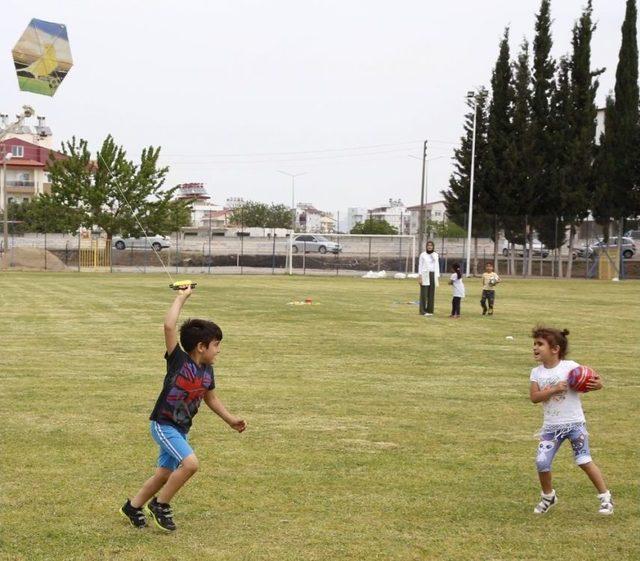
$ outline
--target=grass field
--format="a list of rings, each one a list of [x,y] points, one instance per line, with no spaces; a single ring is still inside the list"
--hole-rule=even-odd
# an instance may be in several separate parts
[[[152,528],[135,531],[116,511],[152,472],[157,450],[148,433],[148,415],[160,390],[164,373],[162,318],[173,297],[165,277],[150,275],[32,274],[12,273],[0,276],[1,395],[0,560],[23,561],[343,560],[636,560],[640,558],[638,503],[638,339],[640,284],[573,281],[506,281],[499,289],[494,318],[479,316],[479,280],[468,280],[461,321],[448,320],[450,288],[440,287],[435,318],[417,315],[415,281],[293,277],[201,277],[182,317],[208,317],[222,325],[225,340],[216,370],[218,393],[231,411],[244,416],[250,426],[244,434],[234,433],[203,405],[190,435],[202,468],[172,502],[179,530],[169,537]],[[528,401],[528,373],[532,366],[530,330],[537,321],[570,329],[571,358],[595,367],[604,376],[605,390],[584,396],[593,453],[613,492],[617,510],[612,518],[598,516],[595,490],[572,461],[570,447],[564,445],[554,465],[560,503],[546,518],[531,514],[539,495],[534,458],[542,408]],[[320,305],[288,307],[287,302],[308,297]]]

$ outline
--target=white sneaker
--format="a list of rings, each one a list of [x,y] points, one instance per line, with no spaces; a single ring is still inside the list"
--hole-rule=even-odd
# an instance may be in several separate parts
[[[541,500],[538,504],[534,509],[534,514],[544,514],[553,506],[557,504],[558,500],[555,490],[552,490],[552,493],[548,495],[541,492]]]
[[[605,493],[599,494],[597,495],[600,502],[600,507],[598,512],[603,515],[609,515],[613,514],[614,506],[612,501],[612,497],[610,491],[606,491]]]

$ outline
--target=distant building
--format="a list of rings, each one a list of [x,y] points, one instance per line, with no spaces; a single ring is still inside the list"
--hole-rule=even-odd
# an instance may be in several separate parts
[[[25,125],[17,131],[7,134],[0,143],[0,161],[4,154],[11,153],[13,158],[6,161],[6,178],[2,176],[4,166],[0,165],[0,208],[3,207],[5,198],[4,187],[6,183],[6,196],[8,201],[22,202],[30,200],[39,194],[50,193],[51,187],[48,171],[49,157],[64,158],[63,154],[51,149],[52,141],[51,130],[44,123],[44,117],[38,117],[39,125],[35,127]],[[0,116],[0,135],[10,125],[6,114]]]
[[[351,207],[347,209],[347,233],[351,232],[351,231],[358,223],[362,223],[366,221],[368,217],[368,212],[366,208],[358,207]]]
[[[299,203],[296,208],[296,230],[309,233],[331,233],[335,231],[335,222],[332,213],[318,210],[311,203]]]
[[[445,202],[444,199],[424,204],[425,214],[425,221],[438,222],[443,222],[447,219]],[[406,208],[410,216],[409,234],[416,235],[419,233],[420,215],[420,205],[415,205]]]
[[[211,197],[208,193],[203,183],[183,183],[178,186],[177,199],[189,201],[192,215],[191,226],[196,227],[211,227],[210,220],[212,220],[213,213],[224,211],[223,207],[210,201]]]
[[[399,234],[408,234],[410,215],[407,210],[407,208],[400,199],[389,199],[389,205],[374,208],[367,211],[367,217],[376,220],[384,220],[397,229]]]
[[[230,197],[226,199],[225,203],[224,208],[229,209],[233,209],[243,205],[245,202],[244,198],[240,197]]]

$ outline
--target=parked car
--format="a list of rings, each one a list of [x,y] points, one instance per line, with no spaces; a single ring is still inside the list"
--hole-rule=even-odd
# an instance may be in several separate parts
[[[549,254],[549,249],[544,246],[539,240],[534,239],[531,244],[532,254],[535,257],[541,257],[546,258]],[[508,257],[510,253],[510,245],[507,240],[503,240],[502,247],[502,252],[503,256]],[[515,244],[514,247],[514,251],[516,256],[521,257],[524,255],[524,250],[523,245]],[[527,252],[530,246],[527,242]]]
[[[640,241],[640,230],[636,229],[634,230],[630,230],[623,235],[626,237],[628,237],[635,241]]]
[[[164,248],[170,248],[171,246],[170,237],[158,235],[148,236],[148,239],[144,237],[114,237],[112,240],[113,247],[119,250],[123,250],[129,248],[139,249],[152,248],[156,251],[159,251]]]
[[[594,250],[592,246],[590,246],[585,243],[582,247],[574,247],[572,251],[573,258],[583,258],[587,257],[591,258],[594,254]]]
[[[336,254],[342,251],[342,247],[338,244],[329,240],[322,236],[318,235],[304,234],[295,237],[292,243],[292,250],[294,254],[300,251],[313,252],[318,252],[322,254],[329,252]]]
[[[605,249],[610,249],[615,250],[618,246],[618,237],[610,237],[606,243],[602,240],[592,245],[591,249],[594,254],[598,254]],[[632,238],[628,237],[622,237],[622,252],[623,258],[628,259],[634,256],[636,252],[636,247]]]

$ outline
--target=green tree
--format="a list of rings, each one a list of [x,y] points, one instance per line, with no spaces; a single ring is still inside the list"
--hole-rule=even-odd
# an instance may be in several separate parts
[[[19,204],[14,204],[9,207],[9,213],[12,220],[20,221],[15,231],[45,233],[60,233],[76,231],[81,222],[81,213],[76,209],[58,204],[50,194],[44,194]]]
[[[622,27],[622,40],[616,73],[615,100],[608,99],[605,123],[606,128],[602,140],[600,154],[598,160],[598,177],[599,181],[594,198],[594,208],[599,222],[605,226],[605,235],[607,237],[611,218],[618,220],[618,241],[620,250],[626,219],[638,212],[638,191],[640,187],[640,178],[638,174],[640,154],[640,130],[638,73],[637,20],[636,0],[627,0],[625,18]]]
[[[532,94],[531,101],[531,135],[532,140],[531,167],[534,172],[531,177],[533,196],[525,213],[527,243],[532,244],[532,224],[539,229],[547,228],[545,221],[549,220],[548,216],[552,215],[555,224],[555,213],[558,203],[557,193],[549,189],[551,171],[553,167],[555,158],[552,147],[552,128],[550,108],[551,98],[554,91],[554,79],[556,64],[550,54],[552,46],[550,6],[550,0],[542,0],[539,12],[536,17],[535,36],[533,46]],[[531,271],[531,251],[528,251],[529,258],[525,270],[529,275]]]
[[[68,226],[68,231],[73,231],[81,226],[89,228],[97,227],[104,231],[110,240],[115,233],[127,236],[141,236],[143,228],[147,233],[166,234],[188,224],[188,202],[173,200],[173,194],[178,187],[164,191],[163,187],[168,168],[158,166],[160,148],[149,147],[143,150],[139,165],[127,159],[125,149],[116,145],[110,134],[105,140],[93,161],[86,140],[74,138],[62,145],[63,158],[51,159],[49,165],[52,188],[51,199],[52,204],[74,210],[73,217]]]
[[[572,104],[572,97],[570,67],[570,63],[567,57],[561,57],[558,64],[558,70],[553,93],[550,102],[549,138],[550,146],[550,165],[548,171],[548,183],[546,187],[548,192],[545,196],[545,200],[552,205],[548,214],[535,217],[535,223],[539,239],[548,249],[557,249],[565,243],[565,203],[570,195],[570,190],[568,174],[571,160],[572,141],[574,136],[574,114]]]
[[[492,225],[494,245],[494,261],[497,266],[498,247],[500,226],[499,215],[508,205],[511,194],[510,190],[514,180],[515,165],[512,148],[514,96],[512,66],[510,62],[509,39],[509,29],[507,28],[500,43],[499,54],[492,74],[491,85],[492,92],[488,115],[487,138],[486,153],[479,193],[480,212],[484,214],[484,222]]]
[[[350,233],[352,234],[383,235],[397,235],[399,230],[383,219],[377,219],[369,218],[363,222],[356,224],[352,229]]]
[[[511,244],[524,244],[524,217],[531,205],[534,193],[532,182],[532,153],[533,147],[531,131],[531,79],[529,44],[526,38],[521,45],[520,51],[514,65],[513,97],[514,103],[510,143],[509,148],[509,158],[513,163],[513,179],[511,183],[505,186],[505,193],[500,211],[500,218],[504,231],[505,237]],[[512,272],[515,265],[512,260]],[[515,253],[511,252],[512,259]]]
[[[248,201],[237,207],[234,208],[228,219],[229,223],[240,226],[249,227],[276,228],[291,228],[292,220],[292,213],[291,209],[282,204],[268,204],[252,201]]]
[[[571,76],[568,115],[559,115],[560,121],[555,128],[561,132],[560,144],[556,143],[554,151],[557,158],[562,158],[562,154],[567,154],[566,160],[559,163],[555,168],[566,170],[560,190],[562,194],[562,212],[564,220],[569,226],[569,256],[572,252],[577,228],[587,216],[595,185],[594,162],[596,151],[595,137],[597,109],[594,102],[599,84],[597,78],[605,69],[591,70],[591,40],[596,27],[592,21],[592,2],[589,0],[579,20],[574,26],[572,35]],[[572,276],[572,261],[570,258],[567,270],[567,278]],[[571,124],[570,134],[566,135],[562,130],[567,127],[563,122]]]
[[[464,117],[464,134],[460,140],[460,146],[454,150],[454,170],[449,180],[449,189],[441,192],[445,201],[447,215],[451,221],[462,226],[466,229],[469,205],[474,113],[473,111],[474,101],[468,98],[467,103],[471,110]],[[487,115],[488,93],[485,87],[481,87],[475,95],[476,115],[476,140],[473,209],[480,209],[480,197],[479,193],[483,191],[482,183],[487,142]],[[481,215],[473,218],[472,233],[474,237],[483,236],[487,229]]]

